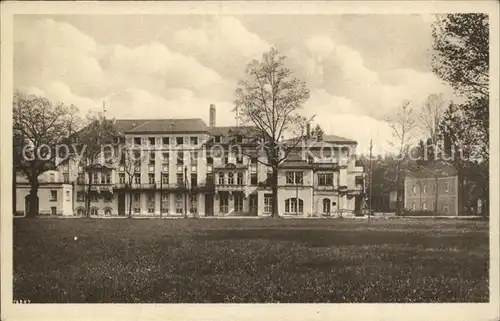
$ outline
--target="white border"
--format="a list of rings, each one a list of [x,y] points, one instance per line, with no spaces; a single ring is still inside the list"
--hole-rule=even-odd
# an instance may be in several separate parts
[[[500,316],[499,305],[499,200],[498,196],[499,176],[499,53],[498,48],[499,28],[498,1],[387,1],[343,2],[339,1],[323,2],[291,2],[287,1],[267,2],[148,2],[1,2],[1,9],[1,137],[1,187],[1,263],[1,314],[5,320],[197,320],[255,320],[269,320],[285,318],[289,320],[356,320],[360,319],[391,320],[424,320],[428,318],[434,320],[498,320]],[[490,303],[478,304],[279,304],[181,304],[40,304],[12,305],[12,218],[11,214],[12,144],[12,118],[13,32],[13,14],[210,14],[337,14],[354,13],[365,14],[442,13],[446,12],[486,12],[490,14],[490,64],[491,68],[490,131],[491,150],[490,155],[490,208]]]

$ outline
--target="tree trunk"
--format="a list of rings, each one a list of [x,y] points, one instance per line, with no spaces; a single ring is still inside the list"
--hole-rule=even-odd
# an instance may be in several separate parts
[[[90,217],[90,195],[92,179],[92,175],[89,171],[88,176],[89,180],[88,182],[86,194],[86,216],[89,217]]]
[[[272,178],[272,217],[275,218],[279,217],[278,208],[278,169],[277,167],[273,167]],[[298,209],[298,205],[297,203],[297,207]]]
[[[38,186],[39,187],[38,181],[38,177],[35,177],[30,184],[30,191],[28,199],[29,199],[29,210],[27,214],[26,215],[27,217],[31,217],[33,218],[38,216],[39,210]]]
[[[129,209],[128,209],[129,211],[128,218],[131,218],[132,216],[132,191],[131,184],[129,184],[127,188],[129,196]]]
[[[435,185],[435,199],[434,216],[436,217],[438,214],[438,198],[439,190],[438,181],[438,177],[435,173],[434,177]]]

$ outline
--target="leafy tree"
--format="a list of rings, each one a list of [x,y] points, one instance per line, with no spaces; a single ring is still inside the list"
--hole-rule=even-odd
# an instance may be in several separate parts
[[[24,174],[28,179],[30,186],[30,190],[28,198],[29,206],[29,210],[26,214],[27,217],[34,217],[38,215],[39,207],[38,197],[39,181],[39,176],[46,171],[55,168],[59,161],[57,148],[58,144],[65,142],[78,123],[77,110],[76,106],[68,106],[61,103],[55,105],[50,101],[43,97],[25,95],[20,92],[16,92],[14,96],[13,117],[13,130],[16,147],[13,157],[15,170]],[[15,189],[12,193],[16,193]]]
[[[487,14],[479,13],[460,13],[454,14],[438,15],[437,20],[433,25],[432,35],[434,40],[433,45],[433,57],[432,64],[434,73],[453,87],[455,92],[465,98],[466,102],[460,105],[466,120],[467,130],[471,132],[471,137],[475,145],[480,146],[479,152],[483,159],[487,159],[489,155],[488,147],[489,143],[489,19]]]
[[[122,153],[120,160],[120,164],[124,169],[126,184],[126,189],[129,195],[129,208],[128,217],[131,218],[132,216],[132,198],[133,190],[132,186],[135,175],[141,173],[142,164],[146,162],[148,155],[143,151],[137,148],[132,144],[125,144]]]
[[[235,92],[236,96],[235,105],[239,120],[241,120],[242,125],[250,125],[256,128],[262,140],[261,149],[265,154],[266,160],[260,162],[272,169],[271,182],[273,199],[272,206],[272,216],[277,218],[277,192],[278,168],[288,155],[304,137],[303,132],[308,120],[302,116],[298,112],[309,97],[309,91],[305,82],[293,77],[291,70],[285,66],[285,57],[272,47],[269,52],[264,53],[261,60],[253,60],[247,65],[244,80],[240,81]],[[284,143],[282,140],[285,133],[290,133],[296,137]]]

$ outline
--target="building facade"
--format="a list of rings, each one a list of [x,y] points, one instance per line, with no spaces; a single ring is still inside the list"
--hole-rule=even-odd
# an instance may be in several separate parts
[[[458,177],[455,170],[451,168],[445,168],[441,167],[437,175],[435,170],[427,168],[408,174],[405,178],[405,183],[404,202],[406,210],[415,211],[423,211],[436,212],[440,215],[446,215],[455,216],[459,213],[458,208],[459,204],[458,199]]]
[[[238,215],[263,216],[271,214],[272,206],[271,171],[265,156],[257,152],[257,146],[251,135],[241,135],[243,127],[215,127],[215,106],[211,105],[209,110],[210,120],[208,127],[201,119],[114,120],[117,130],[124,134],[125,140],[121,147],[103,151],[104,159],[90,177],[76,161],[72,161],[42,175],[39,194],[40,202],[40,214],[63,215],[85,215],[86,199],[90,199],[90,216],[217,216]],[[317,137],[307,135],[302,145],[296,147],[287,159],[280,166],[278,176],[278,211],[279,215],[302,216],[352,216],[363,207],[364,191],[364,169],[355,163],[355,141],[332,135]],[[20,178],[17,187],[17,212],[25,212],[25,198],[29,192],[29,185]]]

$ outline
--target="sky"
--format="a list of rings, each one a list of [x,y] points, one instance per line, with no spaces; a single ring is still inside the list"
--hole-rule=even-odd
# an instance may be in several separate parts
[[[43,95],[52,101],[76,105],[84,116],[88,110],[101,110],[104,102],[108,116],[119,118],[202,118],[208,125],[209,105],[215,103],[217,110],[216,125],[227,126],[236,124],[233,108],[234,93],[238,80],[243,78],[245,67],[252,59],[258,59],[273,46],[287,57],[286,63],[295,76],[305,80],[310,90],[310,97],[300,112],[305,116],[315,115],[314,123],[320,125],[327,134],[338,135],[358,141],[358,152],[367,153],[370,139],[373,139],[373,152],[380,155],[392,149],[387,142],[393,140],[387,118],[395,114],[405,98],[410,100],[413,109],[419,112],[428,95],[443,92],[445,99],[452,99],[452,91],[433,74],[430,67],[432,42],[431,31],[432,15],[352,15],[52,15],[17,15],[14,22],[14,83],[16,88],[31,94]]]

